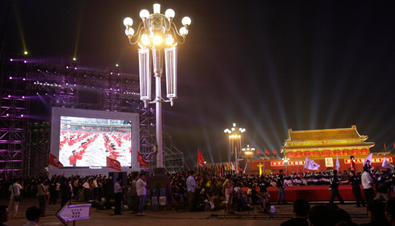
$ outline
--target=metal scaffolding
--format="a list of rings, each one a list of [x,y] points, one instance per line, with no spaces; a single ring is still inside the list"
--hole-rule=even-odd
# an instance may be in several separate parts
[[[83,68],[73,64],[61,64],[15,61],[10,63],[8,75],[14,74],[16,79],[8,80],[11,85],[4,84],[1,93],[1,109],[0,164],[1,172],[9,172],[15,175],[21,175],[20,171],[29,176],[43,175],[48,164],[50,128],[50,110],[52,106],[58,107],[123,112],[130,112],[139,113],[140,119],[140,153],[149,162],[148,169],[156,168],[155,110],[151,108],[143,109],[139,99],[139,84],[137,75],[121,73],[117,67],[108,67],[104,70],[95,68]],[[169,141],[164,142],[164,164],[167,170],[171,172],[183,170],[184,166],[183,153],[171,145],[171,138],[164,134],[165,139]],[[31,112],[27,106],[32,105]],[[21,69],[24,73],[18,73]],[[29,117],[21,117],[22,114]]]
[[[24,153],[26,142],[26,130],[28,123],[28,117],[25,117],[29,111],[29,103],[28,98],[25,98],[26,92],[24,85],[26,69],[26,65],[19,63],[17,70],[13,71],[8,68],[3,69],[1,86],[0,111],[0,178],[7,179],[11,177],[20,176],[22,175],[24,167]]]

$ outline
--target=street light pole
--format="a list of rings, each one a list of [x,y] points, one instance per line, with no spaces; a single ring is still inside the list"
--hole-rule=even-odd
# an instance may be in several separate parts
[[[191,19],[185,16],[182,20],[183,27],[178,30],[173,20],[175,13],[173,9],[167,9],[164,15],[160,13],[160,4],[154,4],[154,10],[151,15],[148,10],[144,9],[140,11],[140,16],[143,22],[140,22],[136,34],[132,28],[133,20],[129,17],[125,18],[123,22],[126,28],[125,33],[128,38],[130,44],[139,46],[139,66],[140,88],[140,98],[144,103],[144,109],[149,104],[156,103],[156,154],[157,168],[163,168],[163,149],[162,126],[162,102],[169,102],[173,106],[174,101],[177,97],[177,44],[183,44],[188,33],[188,28],[191,23]],[[168,100],[163,100],[161,92],[161,79],[163,75],[163,53],[165,56],[166,80],[167,96]],[[153,72],[155,79],[156,86],[155,91],[155,98],[151,102],[151,73],[150,52],[152,52],[152,62]]]
[[[282,158],[284,164],[286,168],[286,173],[288,176],[288,166],[289,158],[288,158],[285,156],[286,157]]]
[[[245,132],[247,130],[244,128],[240,128],[236,127],[236,123],[233,123],[233,127],[230,129],[226,129],[225,128],[224,133],[231,134],[229,135],[230,149],[230,153],[235,155],[235,163],[236,173],[238,170],[238,160],[239,162],[238,156],[242,155],[241,154],[241,134]]]
[[[250,160],[250,163],[248,167],[249,169],[249,176],[251,176],[251,170],[252,160],[255,149],[256,148],[251,147],[251,149],[249,145],[247,145],[247,147],[242,149],[242,150],[244,153],[245,158],[248,165],[248,160]]]

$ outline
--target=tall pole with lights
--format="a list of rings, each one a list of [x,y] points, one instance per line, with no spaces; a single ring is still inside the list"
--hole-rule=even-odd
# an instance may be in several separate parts
[[[288,174],[288,170],[287,166],[288,168],[289,158],[285,156],[286,157],[282,158],[284,164],[286,168],[286,174]]]
[[[130,44],[139,46],[138,54],[139,56],[140,99],[144,102],[145,109],[149,103],[156,103],[156,132],[157,168],[163,168],[163,155],[162,132],[162,102],[169,102],[173,106],[174,101],[177,97],[177,44],[183,44],[188,33],[188,27],[191,23],[191,19],[185,16],[182,20],[183,27],[178,30],[173,20],[175,13],[173,9],[167,9],[164,15],[160,11],[160,4],[153,4],[153,14],[150,14],[148,10],[144,9],[140,11],[140,16],[142,20],[139,24],[136,33],[132,27],[133,21],[130,17],[126,17],[123,22],[126,28],[125,33],[128,38]],[[168,100],[162,99],[161,80],[163,73],[163,52],[165,59],[166,81],[167,96]],[[152,79],[151,68],[153,69],[156,85],[156,96],[152,101],[151,96],[151,77]],[[152,68],[151,67],[151,51],[152,53]]]
[[[224,132],[229,135],[230,153],[235,156],[235,167],[237,172],[238,170],[238,160],[239,162],[238,156],[241,156],[241,134],[245,132],[247,130],[244,128],[240,128],[236,127],[236,123],[233,123],[233,127],[230,129],[225,129]]]
[[[248,165],[248,166],[249,170],[249,175],[251,175],[251,168],[252,160],[255,149],[256,148],[250,147],[248,144],[247,147],[243,148],[242,149],[242,150],[244,154],[244,156]],[[248,162],[250,159],[250,163],[248,164]]]

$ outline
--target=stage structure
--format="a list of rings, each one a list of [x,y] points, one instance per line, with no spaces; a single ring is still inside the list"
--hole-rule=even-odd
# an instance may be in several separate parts
[[[15,62],[16,66],[12,73],[2,73],[1,78],[1,88],[0,92],[1,96],[0,101],[0,178],[5,179],[21,175],[24,166],[30,163],[24,158],[27,142],[26,135],[29,119],[27,116],[29,111],[29,100],[26,96],[25,84],[26,78],[22,76],[27,73],[27,68],[24,62]],[[2,68],[2,72],[11,70],[9,67]]]
[[[154,121],[155,115],[153,108],[143,109],[139,102],[139,88],[137,75],[122,73],[118,67],[96,68],[90,68],[79,66],[76,62],[65,64],[41,62],[31,59],[10,59],[3,71],[3,79],[1,93],[1,107],[0,164],[4,165],[0,178],[18,175],[41,175],[46,173],[44,169],[48,166],[49,144],[49,118],[51,107],[55,107],[120,112],[140,113],[140,152],[149,164],[148,168],[156,166]],[[183,153],[172,146],[170,136],[164,135],[170,139],[165,142],[164,165],[168,171],[176,171],[183,170],[184,166]]]

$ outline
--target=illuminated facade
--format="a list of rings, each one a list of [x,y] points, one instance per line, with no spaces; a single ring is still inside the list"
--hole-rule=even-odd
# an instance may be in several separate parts
[[[366,142],[368,136],[361,135],[359,134],[355,125],[350,128],[331,129],[319,130],[312,130],[294,131],[289,128],[289,136],[287,140],[285,140],[284,145],[280,151],[285,154],[283,155],[289,158],[297,158],[308,157],[314,159],[324,159],[324,158],[338,155],[340,159],[352,155],[356,156],[361,155],[369,155],[370,149],[376,144],[373,142]]]

